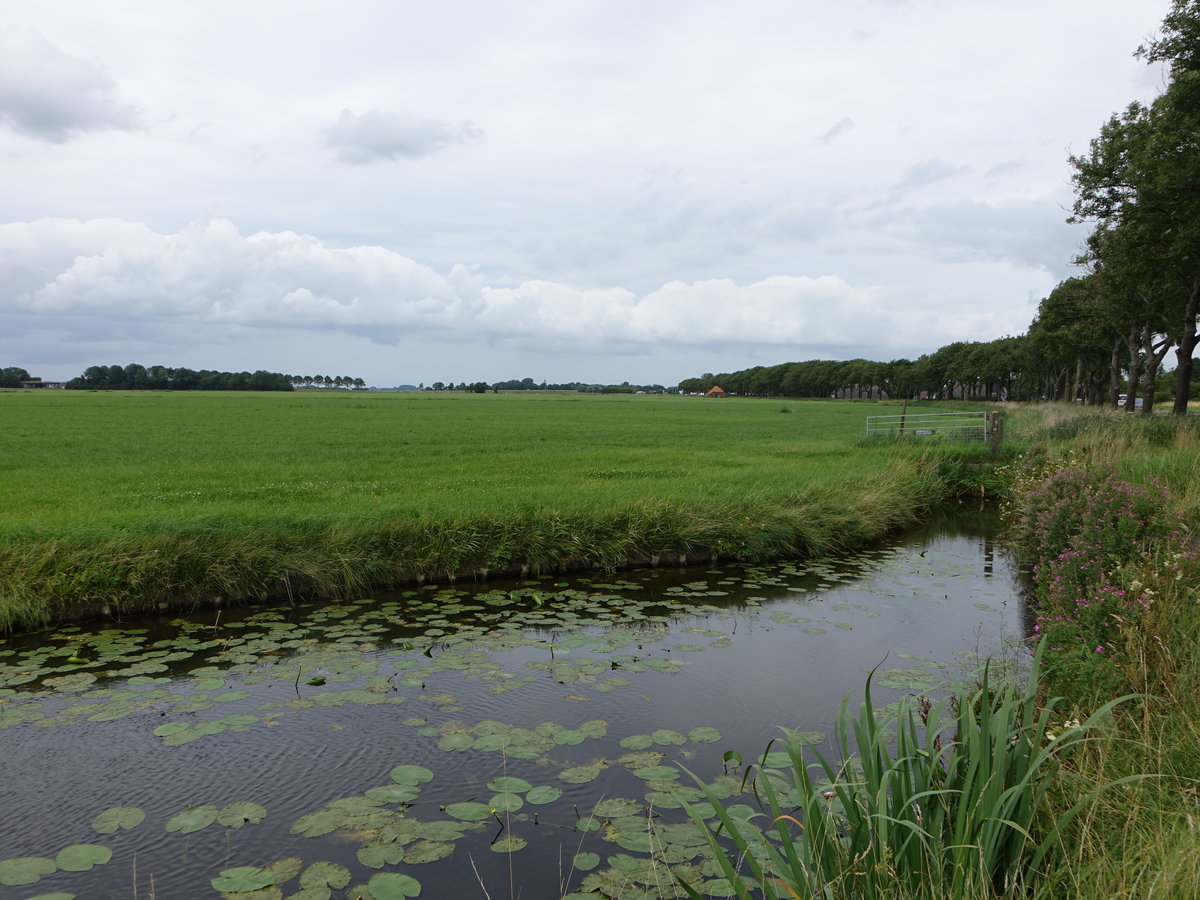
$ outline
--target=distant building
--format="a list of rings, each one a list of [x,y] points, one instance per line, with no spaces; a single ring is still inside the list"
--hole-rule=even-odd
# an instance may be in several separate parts
[[[50,382],[44,381],[39,378],[21,382],[21,389],[65,389],[67,383],[63,382]]]
[[[714,386],[704,395],[708,397],[723,398],[729,396],[720,386]]]

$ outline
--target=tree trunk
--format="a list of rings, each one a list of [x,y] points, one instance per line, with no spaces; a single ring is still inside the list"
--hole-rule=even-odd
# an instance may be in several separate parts
[[[1118,406],[1120,392],[1119,387],[1121,367],[1120,358],[1120,350],[1121,338],[1116,338],[1113,342],[1109,368],[1108,406],[1115,410]]]
[[[1129,337],[1130,359],[1126,399],[1124,407],[1126,412],[1136,410],[1136,398],[1140,389],[1140,384],[1142,365],[1142,357],[1140,343],[1137,332],[1131,332]]]
[[[1179,415],[1187,415],[1191,379],[1193,353],[1200,339],[1200,335],[1197,331],[1197,317],[1200,312],[1200,273],[1193,280],[1183,322],[1183,330],[1176,353],[1177,358],[1173,413]]]
[[[1143,387],[1142,396],[1143,402],[1142,415],[1150,415],[1152,411],[1156,389],[1156,383],[1162,360],[1172,344],[1171,338],[1165,335],[1156,346],[1154,342],[1154,334],[1147,330],[1145,347],[1146,357],[1146,365],[1143,380]]]

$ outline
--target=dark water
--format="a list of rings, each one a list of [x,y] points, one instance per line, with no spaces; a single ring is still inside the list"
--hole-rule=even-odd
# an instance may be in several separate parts
[[[124,622],[117,628],[70,628],[0,643],[0,744],[4,775],[0,825],[0,898],[26,898],[58,892],[86,897],[217,897],[210,881],[231,868],[276,866],[281,886],[236,897],[327,896],[401,896],[381,873],[404,873],[421,883],[421,897],[676,897],[668,864],[689,867],[696,878],[712,874],[692,837],[669,823],[683,821],[678,786],[695,785],[681,765],[723,793],[737,792],[738,778],[722,776],[725,751],[754,757],[786,726],[818,741],[847,691],[857,703],[867,671],[878,665],[875,700],[879,705],[962,676],[981,655],[1011,654],[1022,625],[1015,565],[993,542],[990,515],[969,513],[946,518],[883,548],[838,561],[620,573],[614,576],[429,587],[346,604],[204,613],[186,620]],[[112,807],[135,807],[145,818],[129,830],[100,834],[92,823]],[[108,848],[112,859],[81,873],[65,849],[82,843]]]

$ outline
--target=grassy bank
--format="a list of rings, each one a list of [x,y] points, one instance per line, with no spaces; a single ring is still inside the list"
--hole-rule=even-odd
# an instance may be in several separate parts
[[[14,630],[75,616],[275,597],[338,596],[414,579],[716,557],[749,560],[833,552],[870,542],[963,490],[978,494],[981,475],[964,465],[984,452],[977,446],[868,444],[862,440],[864,416],[891,411],[881,404],[620,396],[301,393],[296,394],[27,392],[0,394],[0,411],[8,427],[0,434],[0,630]]]
[[[1037,650],[1029,679],[999,678],[960,688],[941,704],[914,697],[895,710],[874,709],[869,691],[856,714],[843,704],[832,756],[791,742],[786,754],[766,753],[747,775],[763,798],[757,815],[748,817],[709,794],[711,826],[694,807],[693,817],[717,855],[733,896],[744,898],[956,898],[1179,898],[1200,896],[1200,613],[1196,586],[1200,581],[1200,421],[1138,417],[1050,407],[1016,410],[1008,426],[1030,444],[1019,463],[1008,468],[1007,533],[1034,571],[1030,650]]]
[[[1200,896],[1200,655],[1200,544],[1200,420],[1050,413],[1035,431],[1041,443],[1018,470],[1019,504],[1013,509],[1014,534],[1037,567],[1037,613],[1047,649],[1043,688],[1066,699],[1077,718],[1119,694],[1136,691],[1142,697],[1120,708],[1108,739],[1088,744],[1059,779],[1050,795],[1048,815],[1072,806],[1089,785],[1125,782],[1101,794],[1064,835],[1041,881],[1041,894],[1048,897],[1178,898]]]

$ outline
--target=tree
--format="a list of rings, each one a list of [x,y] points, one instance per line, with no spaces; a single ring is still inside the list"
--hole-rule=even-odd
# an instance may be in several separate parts
[[[1151,401],[1158,360],[1174,344],[1177,357],[1174,412],[1186,413],[1193,352],[1200,341],[1200,223],[1195,200],[1200,194],[1200,0],[1174,0],[1157,39],[1138,48],[1137,55],[1149,62],[1167,63],[1168,82],[1164,92],[1148,106],[1136,102],[1107,122],[1084,156],[1071,157],[1077,194],[1073,218],[1097,223],[1085,260],[1127,291],[1136,291],[1137,302],[1126,305],[1129,310],[1140,306],[1147,324],[1124,323],[1141,331],[1141,344],[1150,364],[1142,377]]]
[[[19,388],[22,382],[32,380],[30,373],[24,369],[19,367],[6,367],[0,370],[0,387],[15,388]]]

